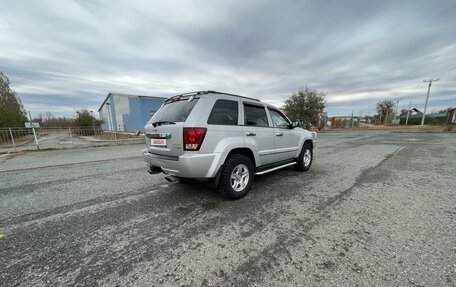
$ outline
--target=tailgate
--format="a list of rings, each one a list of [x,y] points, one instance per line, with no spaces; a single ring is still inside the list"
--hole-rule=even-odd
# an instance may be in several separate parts
[[[184,153],[183,146],[183,122],[178,122],[174,124],[163,124],[159,126],[154,127],[151,125],[146,125],[146,142],[150,153],[167,156],[178,157]]]

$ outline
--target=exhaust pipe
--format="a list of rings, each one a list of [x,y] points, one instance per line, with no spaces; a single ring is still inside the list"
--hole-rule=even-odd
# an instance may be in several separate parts
[[[149,168],[148,173],[152,175],[156,174],[161,173],[163,172],[161,168],[162,167],[160,167],[149,165]]]

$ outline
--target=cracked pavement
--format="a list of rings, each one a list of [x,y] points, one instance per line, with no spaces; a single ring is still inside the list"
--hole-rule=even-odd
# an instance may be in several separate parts
[[[319,135],[314,161],[310,172],[299,173],[290,168],[256,177],[251,191],[240,201],[227,201],[220,197],[205,183],[168,183],[162,175],[150,176],[140,158],[141,145],[130,145],[27,153],[14,157],[0,157],[0,230],[5,236],[0,242],[0,286],[127,286],[356,286],[456,286],[456,194],[455,190],[456,138],[455,134],[401,133],[378,131],[324,133]]]

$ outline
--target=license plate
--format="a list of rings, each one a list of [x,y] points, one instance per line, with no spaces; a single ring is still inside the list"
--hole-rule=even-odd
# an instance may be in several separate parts
[[[165,146],[167,145],[166,140],[167,139],[151,139],[151,145],[154,146]]]

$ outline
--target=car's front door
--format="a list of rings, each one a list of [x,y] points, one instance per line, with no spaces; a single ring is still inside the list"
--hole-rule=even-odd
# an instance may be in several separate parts
[[[268,108],[270,114],[274,129],[275,139],[275,153],[276,161],[282,161],[291,159],[296,157],[299,146],[300,134],[298,131],[289,128],[290,122],[280,111],[274,109]]]

